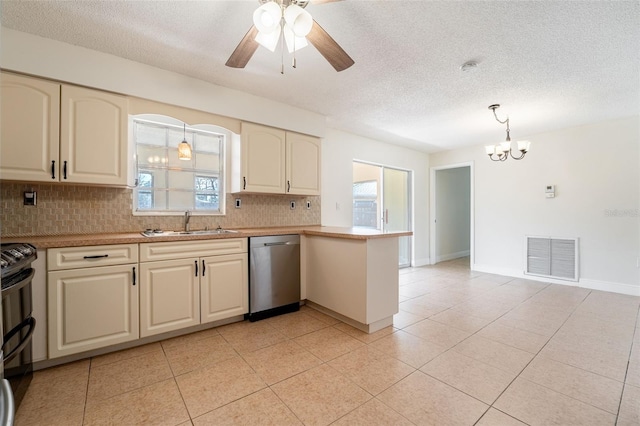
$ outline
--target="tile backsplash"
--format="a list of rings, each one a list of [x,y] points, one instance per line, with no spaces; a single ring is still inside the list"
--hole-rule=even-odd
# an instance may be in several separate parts
[[[95,187],[60,184],[30,184],[1,181],[0,186],[1,205],[0,220],[0,236],[5,237],[50,235],[59,234],[83,234],[125,232],[138,232],[147,228],[159,228],[167,230],[177,230],[183,228],[183,216],[133,216],[132,211],[132,189]],[[227,207],[225,216],[193,216],[190,221],[191,229],[215,228],[219,225],[224,228],[245,228],[291,226],[320,225],[320,197],[241,194],[227,194],[226,201]],[[37,206],[23,206],[23,191],[32,190],[37,191]],[[234,208],[236,197],[242,200],[240,209]],[[292,210],[289,203],[296,200],[296,208]],[[306,201],[311,201],[311,209],[306,209]]]

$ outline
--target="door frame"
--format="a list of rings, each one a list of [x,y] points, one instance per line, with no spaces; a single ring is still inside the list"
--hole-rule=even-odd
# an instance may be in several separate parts
[[[436,254],[436,198],[436,172],[442,170],[458,168],[469,167],[470,181],[470,241],[470,269],[473,270],[475,263],[475,212],[474,169],[474,161],[441,166],[430,167],[430,195],[429,222],[430,226],[429,249],[429,263],[432,265],[436,264],[437,257]]]

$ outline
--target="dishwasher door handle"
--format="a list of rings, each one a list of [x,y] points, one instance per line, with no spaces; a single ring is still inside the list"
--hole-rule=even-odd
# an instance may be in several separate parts
[[[289,245],[294,244],[291,242],[275,242],[271,243],[264,243],[264,246],[274,246],[285,245]]]

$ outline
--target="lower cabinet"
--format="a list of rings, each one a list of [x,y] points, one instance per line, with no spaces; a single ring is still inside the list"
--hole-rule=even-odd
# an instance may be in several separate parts
[[[202,260],[204,266],[200,289],[200,318],[202,324],[248,313],[248,253],[237,254],[207,257]]]
[[[124,265],[98,267],[53,271],[48,273],[48,336],[49,358],[54,358],[139,339],[138,306],[138,287],[135,282],[136,264]]]
[[[157,243],[141,244],[140,283],[140,337],[146,337],[195,325],[224,319],[248,313],[248,256],[246,250],[246,238],[235,243],[229,240],[193,242],[187,246],[183,243]],[[150,261],[146,260],[174,258],[192,255],[181,259]]]
[[[106,347],[192,326],[239,316],[248,312],[248,258],[246,238],[229,239],[92,246],[49,249],[47,253],[47,338],[49,359],[65,356]]]
[[[180,259],[178,260],[144,263],[140,264],[140,336],[145,337],[200,324],[200,279],[196,274],[197,259]]]

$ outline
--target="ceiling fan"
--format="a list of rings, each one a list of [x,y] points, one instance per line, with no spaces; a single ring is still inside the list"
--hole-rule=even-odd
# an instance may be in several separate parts
[[[275,20],[265,12],[264,15],[272,26],[268,30],[277,29],[266,35],[272,39],[265,42],[264,31],[260,31],[256,25],[256,16],[254,12],[254,23],[226,62],[226,66],[243,69],[261,44],[273,51],[279,39],[283,39],[287,36],[286,31],[291,29],[285,28],[280,32],[280,21],[284,21],[289,10],[301,11],[310,3],[319,4],[332,2],[341,0],[258,0],[261,5],[256,12],[275,9],[279,16]],[[299,15],[309,29],[305,37],[296,32],[294,40],[299,40],[298,44],[304,46],[307,39],[338,72],[342,71],[353,65],[354,61],[338,44],[305,10]],[[289,39],[286,39],[290,51],[294,51],[302,46],[296,47],[293,40],[294,49],[289,44]],[[284,49],[284,39],[282,43]]]

